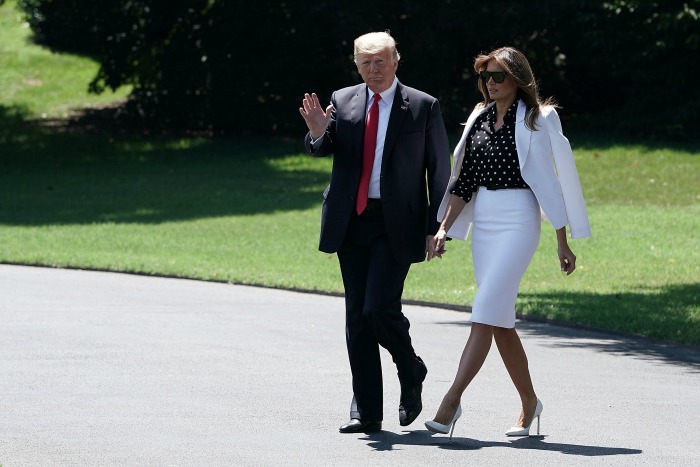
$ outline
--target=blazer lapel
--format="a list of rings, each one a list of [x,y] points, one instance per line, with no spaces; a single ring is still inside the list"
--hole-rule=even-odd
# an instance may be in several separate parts
[[[453,177],[455,181],[461,171],[461,167],[467,144],[467,137],[478,116],[482,114],[496,103],[492,102],[482,109],[472,111],[464,127],[463,133],[453,153]]]
[[[382,160],[382,170],[388,157],[392,152],[405,118],[409,110],[410,104],[406,91],[400,82],[398,82],[391,111],[388,122],[384,145]]]
[[[526,106],[522,100],[519,100],[516,117],[515,132],[516,147],[518,155],[521,173],[525,164],[529,150],[532,131],[525,125]]]

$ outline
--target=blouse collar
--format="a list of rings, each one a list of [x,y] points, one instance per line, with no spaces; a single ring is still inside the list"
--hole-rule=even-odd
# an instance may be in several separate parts
[[[517,111],[520,99],[515,98],[515,100],[508,109],[504,118],[504,124],[514,123],[516,119]],[[495,120],[496,116],[496,105],[492,105],[489,111],[489,118]]]

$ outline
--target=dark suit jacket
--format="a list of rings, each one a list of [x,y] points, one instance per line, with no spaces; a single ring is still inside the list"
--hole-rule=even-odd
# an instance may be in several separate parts
[[[387,127],[381,170],[380,190],[386,228],[393,255],[401,263],[419,262],[425,260],[425,240],[427,235],[436,233],[439,227],[437,211],[450,176],[450,154],[448,140],[438,101],[425,93],[403,85],[399,81]],[[326,191],[323,206],[319,250],[330,253],[337,252],[341,246],[354,208],[361,170],[367,95],[366,83],[335,91],[331,101],[335,109],[319,149],[314,151],[310,143],[310,134],[306,134],[305,143],[308,152],[314,156],[334,155],[330,186]]]

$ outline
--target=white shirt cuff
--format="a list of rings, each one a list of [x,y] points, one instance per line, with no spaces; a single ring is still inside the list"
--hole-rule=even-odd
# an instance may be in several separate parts
[[[317,149],[320,145],[320,143],[323,139],[325,135],[325,133],[322,135],[317,139],[315,141],[310,135],[310,142],[313,149]]]

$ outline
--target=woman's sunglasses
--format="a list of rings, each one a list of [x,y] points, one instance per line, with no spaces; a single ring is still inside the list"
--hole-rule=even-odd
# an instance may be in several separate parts
[[[507,73],[502,71],[481,71],[479,74],[481,79],[486,83],[492,77],[495,83],[503,83]]]

